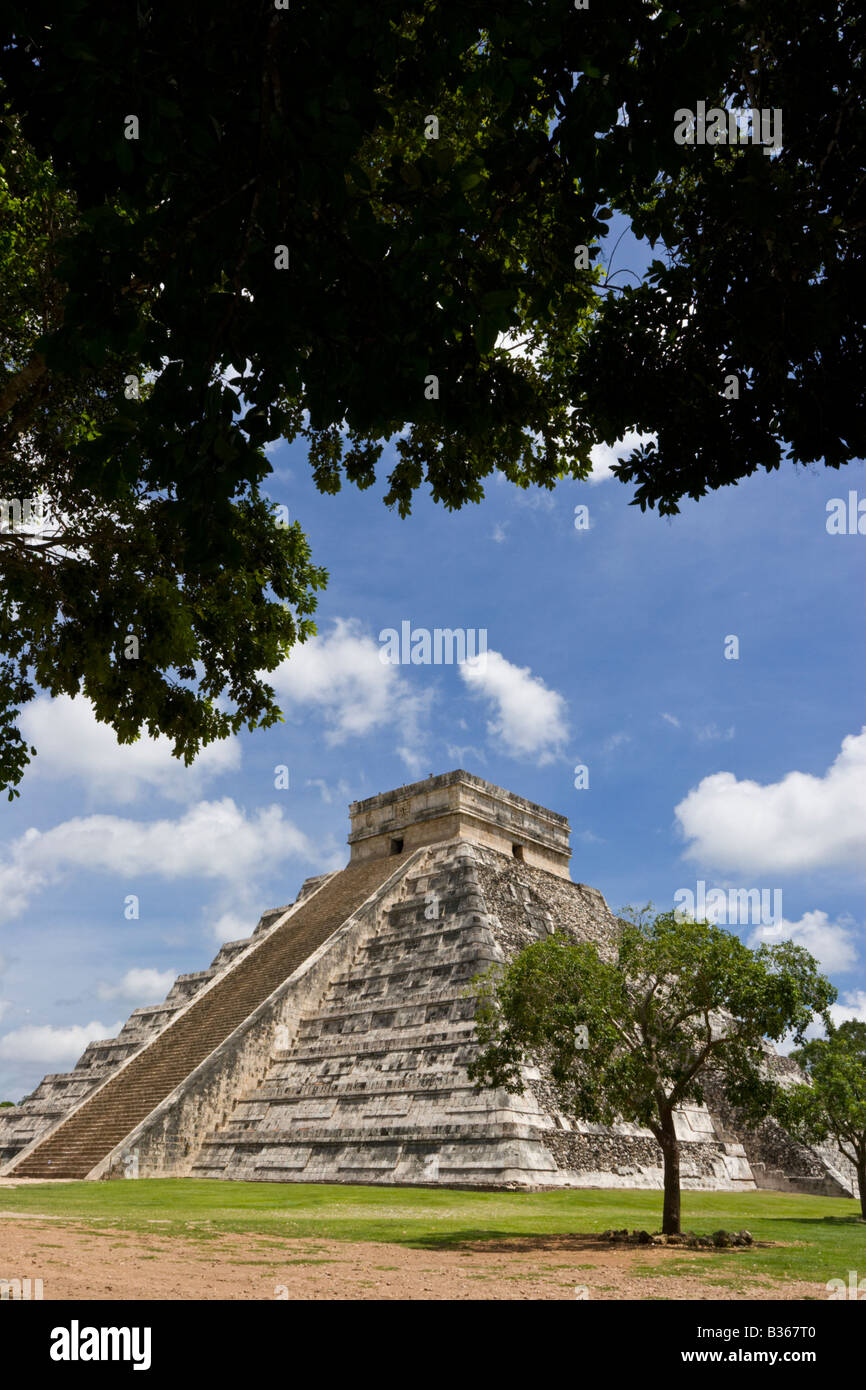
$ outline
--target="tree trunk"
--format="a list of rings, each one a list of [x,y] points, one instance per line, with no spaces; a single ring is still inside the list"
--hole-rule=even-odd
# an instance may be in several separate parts
[[[857,1165],[858,1184],[862,1218],[866,1221],[866,1157]]]
[[[666,1235],[680,1234],[681,1203],[680,1188],[680,1156],[679,1143],[674,1126],[673,1113],[671,1111],[662,1117],[660,1144],[662,1148],[664,1163],[664,1197],[662,1233]]]

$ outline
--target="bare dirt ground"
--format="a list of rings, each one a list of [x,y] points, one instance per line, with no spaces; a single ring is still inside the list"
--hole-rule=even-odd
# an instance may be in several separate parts
[[[151,1234],[63,1223],[57,1219],[0,1211],[0,1278],[42,1278],[45,1300],[191,1299],[306,1300],[546,1300],[697,1299],[710,1301],[749,1298],[796,1300],[827,1296],[823,1284],[757,1281],[745,1272],[738,1278],[736,1255],[696,1254],[694,1259],[718,1262],[720,1283],[707,1274],[672,1273],[672,1261],[682,1261],[682,1250],[615,1248],[593,1236],[520,1237],[467,1243],[455,1249],[428,1251],[397,1245],[255,1235],[225,1234],[205,1240],[160,1234],[157,1221]]]

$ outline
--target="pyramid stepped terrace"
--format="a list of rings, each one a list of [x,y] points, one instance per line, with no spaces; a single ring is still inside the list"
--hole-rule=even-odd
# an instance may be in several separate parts
[[[350,863],[342,870],[307,880],[294,904],[265,912],[250,939],[225,944],[207,971],[179,976],[163,1004],[135,1010],[117,1038],[91,1043],[71,1073],[47,1076],[24,1104],[0,1115],[0,1173],[10,1176],[100,1178],[183,1176],[282,1182],[353,1182],[502,1188],[662,1186],[661,1152],[650,1132],[633,1125],[601,1126],[572,1121],[558,1109],[553,1089],[539,1067],[526,1066],[524,1094],[474,1087],[465,1070],[475,1054],[473,978],[556,930],[605,948],[614,940],[618,922],[597,890],[570,879],[569,827],[566,818],[466,772],[457,770],[351,804]],[[834,1148],[799,1145],[771,1121],[754,1131],[743,1130],[723,1095],[708,1094],[708,1104],[685,1107],[677,1114],[683,1187],[734,1190],[761,1187],[839,1196],[855,1192],[850,1167]],[[767,1046],[767,1065],[782,1073],[797,1069]]]

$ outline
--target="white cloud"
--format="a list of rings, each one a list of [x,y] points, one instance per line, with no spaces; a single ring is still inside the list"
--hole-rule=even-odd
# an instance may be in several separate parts
[[[604,839],[588,829],[577,831],[573,831],[572,833],[575,840],[588,845],[607,843]]]
[[[0,868],[0,921],[10,921],[22,913],[35,892],[61,878],[65,873],[80,869],[123,876],[128,880],[149,875],[171,881],[189,876],[234,883],[252,880],[255,874],[272,870],[290,855],[316,860],[321,856],[305,834],[284,816],[281,808],[273,805],[248,816],[230,797],[218,801],[197,803],[178,818],[144,822],[106,814],[74,818],[43,832],[30,828],[12,844]]]
[[[666,712],[662,712],[661,718],[676,728],[680,728],[681,726],[680,720],[676,717]]]
[[[340,778],[333,789],[324,778],[309,778],[304,783],[305,787],[313,787],[319,790],[323,802],[329,805],[333,803],[335,799],[341,804],[349,802],[352,798],[352,790],[348,783]]]
[[[77,1059],[90,1041],[116,1036],[122,1026],[122,1021],[107,1026],[95,1020],[85,1025],[54,1026],[50,1025],[27,1025],[11,1031],[0,1038],[0,1060],[18,1061],[48,1064],[72,1063]]]
[[[533,511],[543,511],[552,512],[558,505],[554,491],[540,487],[518,488],[513,492],[513,500],[520,507]]]
[[[841,997],[844,1002],[831,1005],[829,1011],[831,1019],[837,1027],[846,1021],[866,1021],[866,990],[857,989],[844,992]],[[814,1020],[806,1030],[806,1039],[821,1038],[826,1037],[826,1031],[821,1020]],[[780,1041],[774,1044],[778,1052],[787,1055],[798,1045],[791,1032]]]
[[[483,765],[486,760],[483,750],[473,745],[457,745],[449,744],[446,750],[449,763],[453,768],[464,768],[469,771],[473,764]]]
[[[503,543],[506,539],[506,531],[507,523],[503,524],[499,523],[494,523],[491,539],[497,543]]]
[[[151,968],[130,968],[116,986],[102,982],[97,987],[97,994],[102,1000],[119,999],[131,1001],[139,1005],[149,1004],[162,1001],[172,986],[177,974],[173,970],[161,971]]]
[[[432,690],[415,694],[398,667],[380,661],[380,647],[356,619],[336,619],[332,633],[313,638],[295,648],[291,656],[265,678],[273,686],[285,708],[311,708],[326,721],[326,741],[331,747],[384,728],[396,733],[398,754],[414,772],[424,763],[426,738],[423,726],[433,695]]]
[[[304,785],[308,787],[315,787],[319,789],[322,799],[327,804],[331,804],[333,797],[325,778],[308,778]]]
[[[97,721],[91,703],[82,695],[60,697],[41,696],[25,707],[20,719],[23,735],[39,750],[32,769],[33,776],[78,779],[92,791],[117,804],[129,804],[150,788],[172,799],[186,800],[200,794],[205,781],[240,768],[241,756],[239,742],[233,738],[212,743],[203,749],[190,767],[171,755],[172,741],[161,735],[155,739],[143,734],[135,743],[121,745],[109,725]]]
[[[533,511],[553,511],[558,505],[555,491],[538,485],[531,485],[525,488],[512,484],[510,480],[502,470],[496,469],[493,474],[494,482],[498,485],[508,487],[510,500],[520,507]],[[521,350],[516,355],[520,357],[525,357],[526,353]],[[501,539],[495,533],[493,539]]]
[[[764,785],[751,780],[739,781],[732,772],[719,772],[704,779],[675,807],[675,815],[689,844],[685,856],[709,865],[750,873],[807,871],[822,868],[858,868],[866,864],[866,727],[858,734],[845,737],[838,757],[822,777],[792,771],[778,782]]]
[[[0,1021],[12,1007],[12,1000],[0,999]]]
[[[618,747],[631,742],[631,736],[622,730],[611,735],[605,739],[602,747],[604,752],[610,752],[615,751]]]
[[[462,678],[472,692],[487,701],[493,708],[493,716],[487,723],[488,734],[499,741],[505,752],[511,757],[536,759],[539,765],[549,764],[560,751],[567,737],[566,702],[559,693],[548,688],[542,679],[532,675],[529,667],[522,668],[512,664],[497,651],[488,651],[484,660],[476,664],[462,663],[458,668]]]
[[[594,445],[590,452],[592,471],[585,481],[591,484],[595,484],[613,476],[612,467],[626,457],[640,444],[655,439],[655,434],[642,434],[630,431],[612,445],[600,444]]]
[[[837,1026],[846,1021],[861,1021],[866,1022],[866,989],[856,989],[842,993],[842,1003],[837,1003],[831,1006],[829,1011],[833,1021]]]
[[[735,735],[735,730],[734,726],[730,726],[725,730],[719,728],[714,722],[707,725],[698,727],[695,731],[697,739],[701,742],[724,741],[731,741]]]
[[[831,973],[849,971],[857,962],[857,952],[854,934],[848,921],[831,922],[826,911],[814,910],[805,913],[796,923],[782,918],[778,931],[757,927],[750,936],[748,945],[755,947],[764,944],[772,944],[789,939],[796,945],[804,946],[815,958],[824,971]]]
[[[249,914],[240,908],[228,908],[211,921],[211,932],[214,940],[221,945],[226,942],[245,939],[249,937],[255,925]]]

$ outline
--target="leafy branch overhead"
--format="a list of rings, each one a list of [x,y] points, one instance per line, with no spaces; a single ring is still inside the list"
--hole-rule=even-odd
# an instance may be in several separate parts
[[[0,531],[0,563],[18,586],[2,602],[6,730],[2,772],[18,781],[28,752],[14,737],[14,710],[51,671],[50,690],[86,689],[124,738],[145,725],[171,733],[184,756],[227,728],[214,700],[224,691],[242,723],[279,717],[262,677],[305,633],[323,577],[299,532],[267,521],[265,443],[279,437],[306,440],[317,487],[372,486],[390,439],[386,502],[405,515],[422,486],[449,509],[479,500],[494,468],[521,487],[588,473],[591,447],[635,431],[650,437],[618,467],[639,505],[675,512],[679,501],[788,460],[839,465],[863,452],[863,104],[859,97],[864,20],[852,0],[821,8],[796,0],[730,5],[613,0],[578,11],[571,2],[309,5],[105,6],[86,0],[10,4],[7,42],[0,57],[1,289],[0,485],[9,499],[45,490],[70,524],[49,548]],[[780,148],[676,143],[675,113],[700,102],[783,112]],[[616,211],[657,248],[651,272],[637,285],[617,275],[604,239]],[[109,652],[130,623],[142,637],[139,679],[118,681]],[[232,599],[209,608],[200,590],[218,572]],[[30,605],[34,621],[24,632],[17,618]]]

